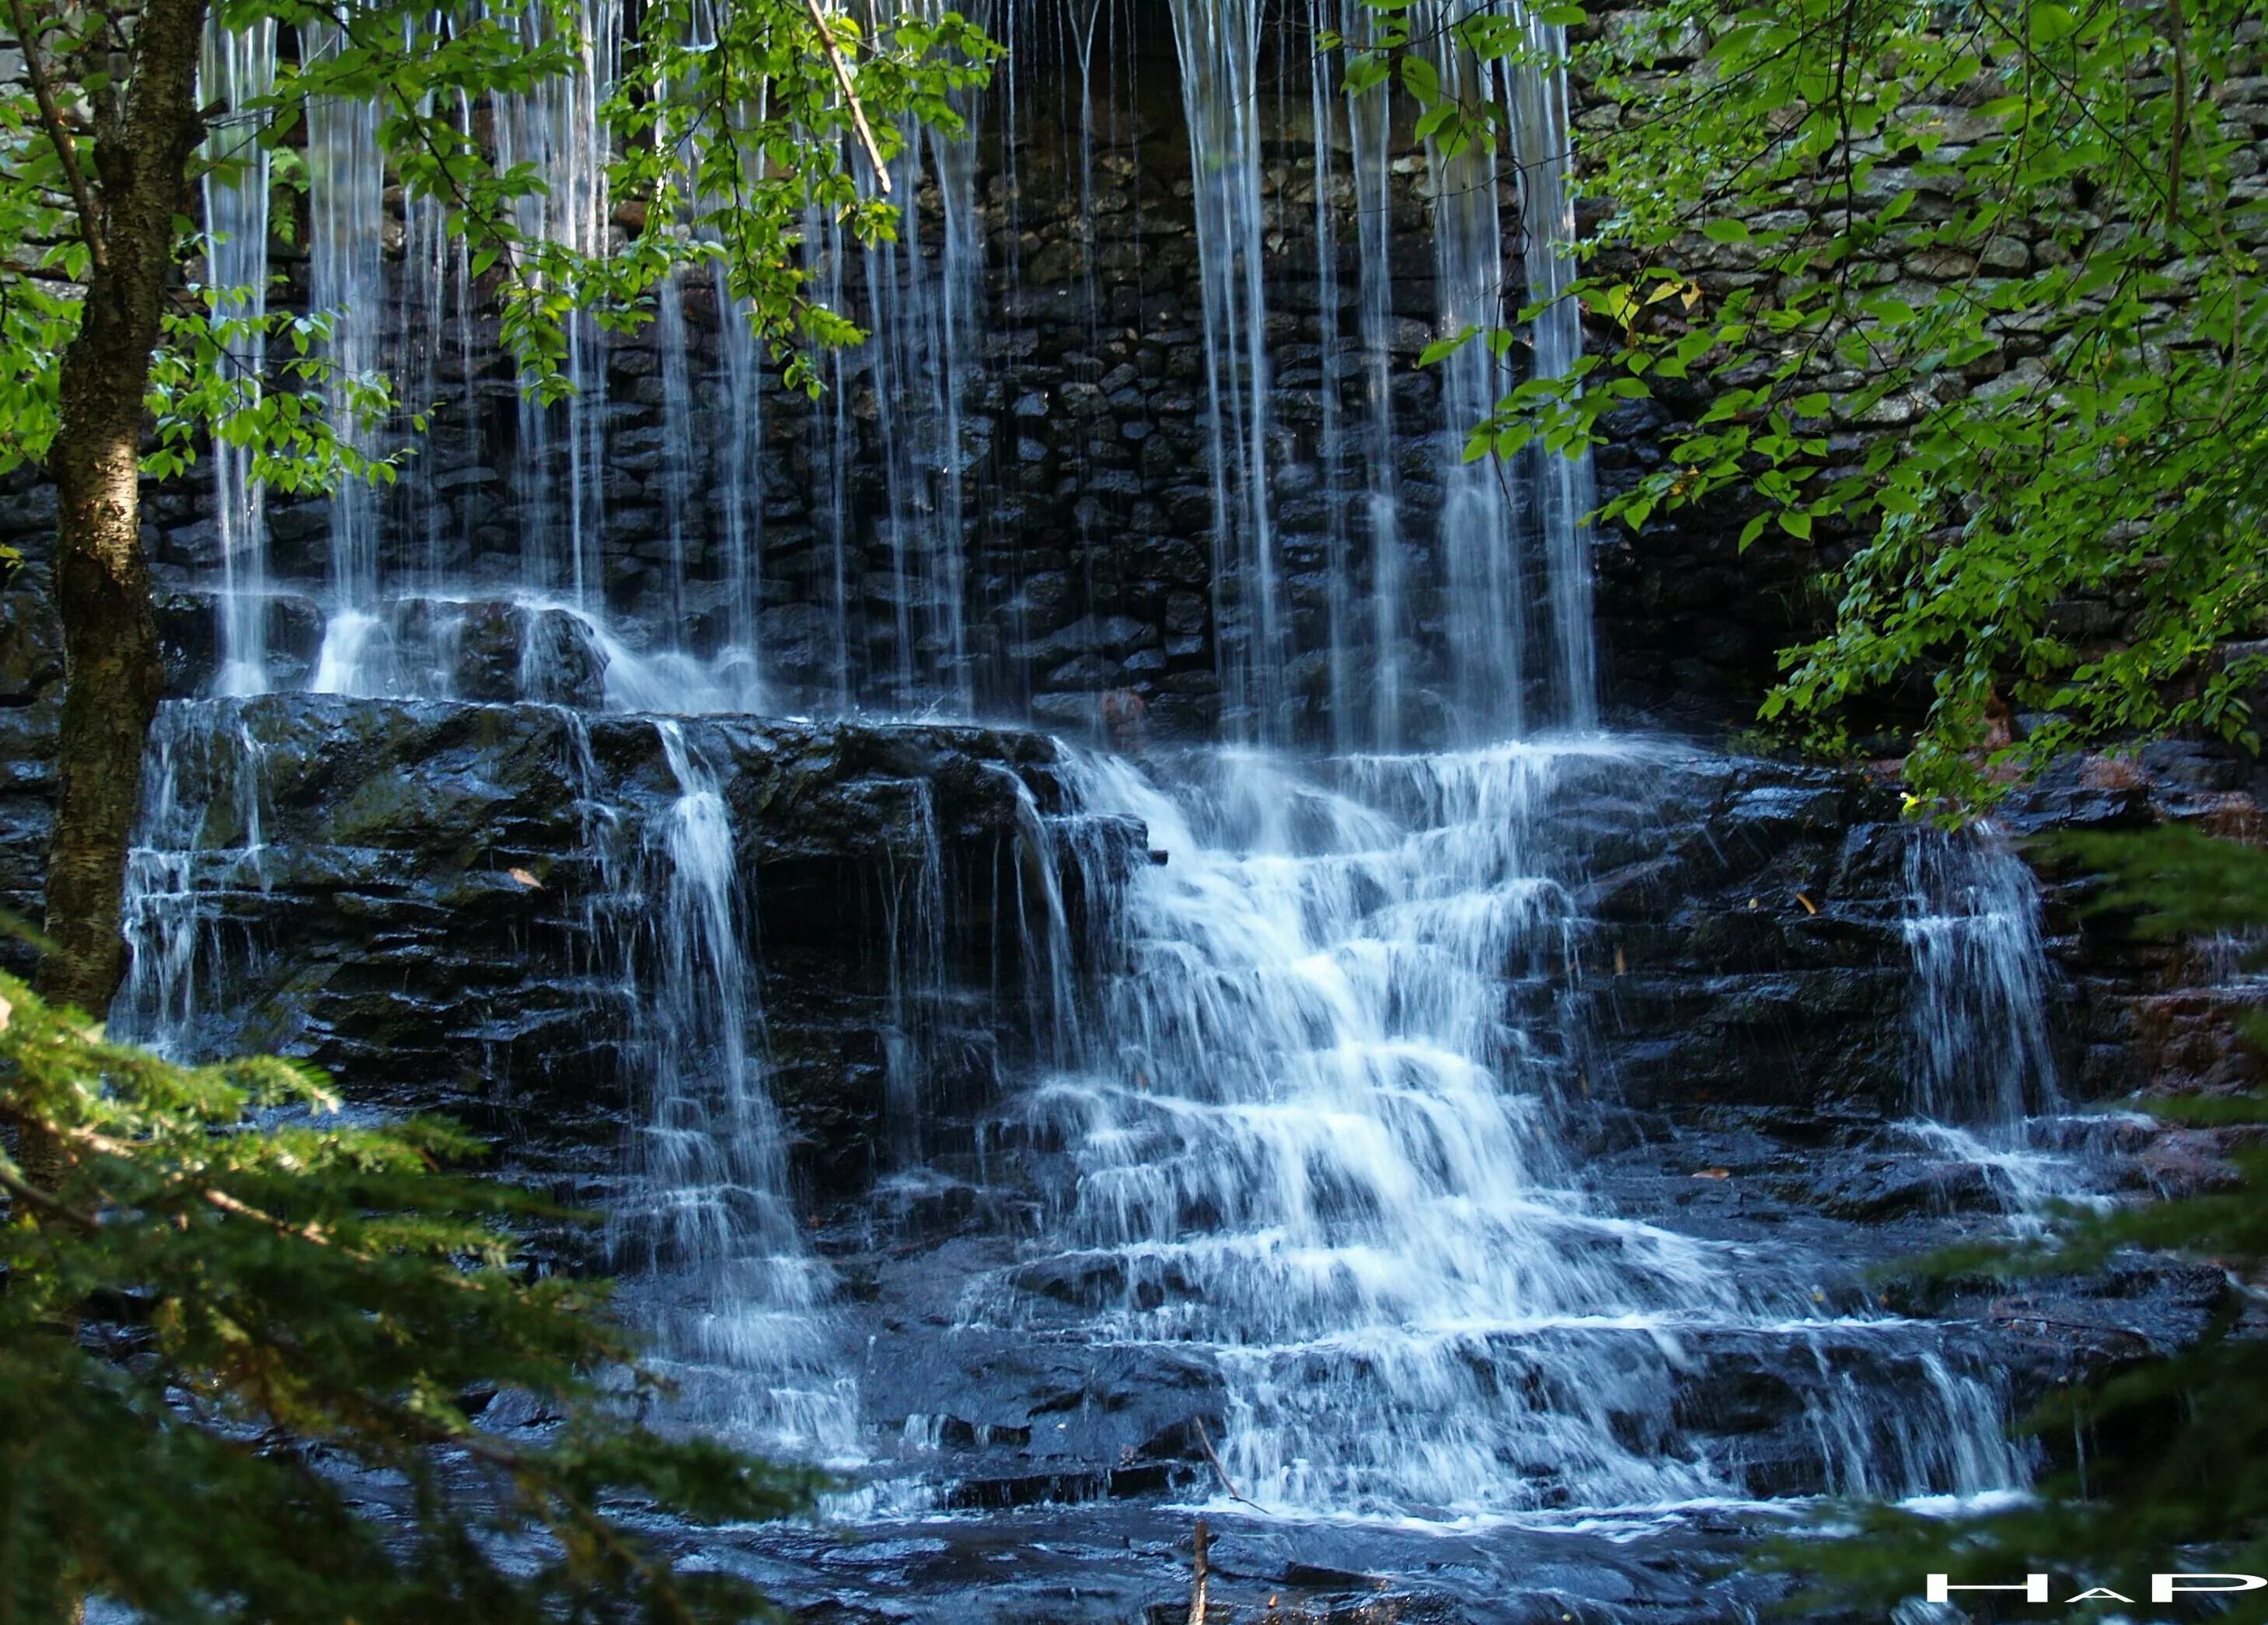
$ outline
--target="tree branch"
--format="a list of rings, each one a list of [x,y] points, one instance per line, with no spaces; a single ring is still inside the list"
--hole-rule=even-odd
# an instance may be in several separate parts
[[[54,1217],[61,1219],[83,1231],[92,1232],[99,1228],[99,1221],[92,1216],[72,1207],[35,1186],[18,1177],[12,1163],[0,1154],[0,1189],[28,1206]]]
[[[98,268],[107,268],[107,247],[100,230],[100,210],[79,161],[73,135],[58,101],[40,44],[32,29],[24,0],[9,0],[11,11],[43,126],[68,180],[84,238]]]
[[[874,170],[879,188],[885,196],[891,193],[892,182],[879,146],[855,88],[849,65],[817,0],[805,1],[847,105],[858,136]]]

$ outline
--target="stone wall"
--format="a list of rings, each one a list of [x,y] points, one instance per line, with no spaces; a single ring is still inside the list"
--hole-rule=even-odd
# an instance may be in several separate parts
[[[1102,694],[1131,693],[1158,735],[1209,736],[1221,710],[1217,592],[1205,331],[1191,165],[1174,45],[1164,7],[1140,8],[1083,78],[1070,43],[1041,29],[1020,44],[1013,94],[1004,80],[983,103],[974,190],[984,270],[961,358],[959,512],[924,521],[966,538],[958,569],[966,669],[945,673],[934,651],[902,652],[933,631],[943,569],[917,558],[908,579],[892,554],[892,522],[947,500],[946,482],[917,477],[893,511],[891,433],[907,426],[875,400],[882,341],[843,354],[822,400],[763,389],[753,494],[730,515],[724,445],[735,404],[715,299],[697,278],[684,291],[681,346],[659,324],[608,344],[587,376],[585,489],[600,598],[624,641],[707,651],[723,641],[734,526],[746,533],[774,709],[917,708],[947,679],[964,682],[979,712],[1092,730]],[[1271,36],[1263,125],[1271,512],[1290,612],[1287,735],[1330,738],[1322,655],[1334,569],[1359,604],[1372,580],[1359,430],[1373,385],[1359,316],[1359,219],[1344,130],[1327,150],[1319,245],[1313,120],[1297,48]],[[489,323],[435,287],[396,195],[387,247],[387,360],[404,396],[433,410],[395,486],[367,500],[389,590],[502,597],[548,577],[556,590],[569,506],[565,412],[552,412],[541,457]],[[1782,622],[1699,532],[1669,549],[1608,539],[1599,599],[1611,705],[1625,716],[1713,724],[1742,719]],[[1427,163],[1404,130],[1387,175],[1387,401],[1418,735],[1448,727],[1437,691],[1447,624],[1434,526],[1462,434],[1444,416],[1437,374],[1417,364],[1438,323]],[[147,492],[147,525],[178,693],[208,683],[218,652],[210,593],[221,571],[221,529],[209,474],[197,469]],[[269,498],[270,682],[282,689],[306,684],[322,637],[338,518],[325,499]],[[53,496],[24,475],[0,488],[0,539],[34,561],[17,585],[36,591]],[[270,248],[291,303],[308,302],[306,222]],[[933,180],[918,202],[927,271],[940,275],[944,205]],[[847,306],[871,321],[865,256],[839,256]],[[1650,458],[1652,425],[1634,419],[1604,468]],[[1500,183],[1506,264],[1521,250],[1516,188]],[[1357,615],[1351,665],[1375,664]]]

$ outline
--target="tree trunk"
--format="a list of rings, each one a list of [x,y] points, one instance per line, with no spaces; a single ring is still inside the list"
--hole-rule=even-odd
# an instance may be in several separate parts
[[[121,979],[125,955],[120,919],[127,852],[139,800],[143,751],[164,681],[151,602],[148,561],[140,540],[138,461],[146,389],[174,261],[174,217],[184,203],[188,161],[203,132],[195,93],[207,0],[150,0],[138,18],[132,70],[116,126],[99,130],[96,145],[102,249],[90,279],[80,331],[63,353],[60,371],[60,428],[49,459],[61,504],[54,587],[63,633],[66,679],[57,759],[58,791],[47,877],[46,930],[52,943],[35,980],[42,996],[101,1018]]]

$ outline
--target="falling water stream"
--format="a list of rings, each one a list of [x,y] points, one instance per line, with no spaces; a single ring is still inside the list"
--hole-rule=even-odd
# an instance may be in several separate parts
[[[1913,1138],[1942,1156],[1980,1169],[2020,1230],[2034,1228],[2054,1202],[2101,1206],[2110,1199],[2099,1188],[2101,1153],[2130,1116],[2066,1109],[2050,1021],[2050,962],[2042,940],[2039,897],[2032,871],[1994,824],[1981,822],[1955,832],[1912,830],[1907,851],[1908,912],[1904,929],[1915,971],[1908,1017],[1913,1119],[1904,1126]]]

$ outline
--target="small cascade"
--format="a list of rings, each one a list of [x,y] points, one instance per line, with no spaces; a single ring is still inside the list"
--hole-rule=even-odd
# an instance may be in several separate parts
[[[856,1384],[834,1373],[823,1312],[832,1276],[802,1238],[790,1197],[783,1129],[765,1085],[764,1031],[731,818],[713,771],[675,721],[656,722],[675,799],[639,829],[607,797],[579,730],[586,827],[604,881],[593,904],[593,936],[615,945],[623,1006],[632,1013],[626,1054],[645,1099],[645,1119],[630,1141],[631,1193],[611,1213],[615,1256],[634,1274],[632,1295],[646,1307],[659,1342],[656,1366],[678,1382],[674,1418],[760,1447],[840,1464],[858,1457]]]
[[[2037,892],[2029,870],[1995,828],[1981,824],[1956,833],[1916,830],[1906,851],[1910,911],[1904,928],[1917,974],[1911,1009],[1916,1107],[1926,1118],[2005,1130],[2059,1106],[2056,1062],[2047,1023],[2046,960],[2039,931]]]
[[[1915,970],[1908,1019],[1914,1121],[1906,1130],[1935,1155],[1979,1167],[2019,1227],[2030,1225],[2054,1202],[2095,1202],[2091,1154],[2118,1125],[2111,1117],[2074,1117],[2065,1111],[2049,1015],[2051,972],[2040,930],[2038,894],[2032,871],[1996,827],[1982,821],[1954,833],[1925,828],[1911,832],[1905,863],[1909,904],[1904,930]]]
[[[193,1058],[199,1023],[210,1017],[231,968],[224,925],[232,901],[268,889],[267,844],[263,834],[262,776],[266,751],[234,699],[168,702],[158,709],[147,748],[135,842],[129,849],[122,915],[129,951],[127,976],[114,1007],[112,1027],[120,1036],[172,1055]]]
[[[2023,1482],[2023,1459],[2001,1441],[1997,1395],[1909,1322],[1830,1316],[1769,1258],[1616,1216],[1580,1194],[1557,1133],[1568,1050],[1558,997],[1574,977],[1574,866],[1552,816],[1571,790],[1645,778],[1641,746],[1513,745],[1442,756],[1356,758],[1313,771],[1253,752],[1226,752],[1189,788],[1168,795],[1122,761],[1086,761],[1074,774],[1081,806],[1139,817],[1168,857],[1128,891],[1124,970],[1110,979],[1083,1063],[1035,1085],[1021,1105],[1031,1143],[1060,1150],[1071,1169],[1035,1255],[968,1298],[972,1324],[1003,1316],[1083,1345],[1160,1344],[1205,1354],[1228,1393],[1222,1462],[1240,1491],[1270,1511],[1447,1518],[1670,1504],[1753,1493],[1739,1462],[1693,1446],[1676,1421],[1681,1383],[1717,1353],[1786,1358],[1814,1420],[1818,1485],[1882,1494],[1973,1493]],[[1032,1292],[1083,1306],[1066,1322],[1031,1307]]]
[[[239,128],[225,123],[208,143],[209,168],[203,179],[206,266],[213,321],[235,330],[225,347],[232,365],[254,401],[262,386],[267,357],[270,163],[267,149]],[[242,696],[268,689],[268,550],[262,487],[252,476],[249,452],[219,439],[210,447],[218,537],[220,668],[212,687],[217,694]],[[243,108],[273,91],[276,64],[276,23],[266,18],[241,30],[209,25],[199,92],[202,101]]]

